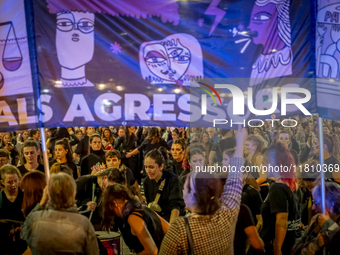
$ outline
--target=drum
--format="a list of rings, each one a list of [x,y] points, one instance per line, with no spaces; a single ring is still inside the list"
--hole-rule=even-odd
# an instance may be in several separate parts
[[[108,255],[120,255],[120,234],[116,232],[112,232],[108,233],[104,231],[97,231],[95,232],[98,238],[101,242],[108,252]]]

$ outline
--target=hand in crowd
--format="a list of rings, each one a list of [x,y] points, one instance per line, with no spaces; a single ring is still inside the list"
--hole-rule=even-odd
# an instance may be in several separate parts
[[[13,146],[11,144],[7,144],[5,147],[5,149],[9,151],[13,150]]]
[[[126,158],[130,158],[132,155],[130,152],[128,153],[126,153]]]
[[[97,206],[97,203],[93,201],[89,201],[87,204],[87,209],[91,211],[95,211]]]
[[[43,191],[43,194],[42,199],[41,199],[39,204],[43,207],[46,206],[47,203],[49,199],[48,188],[48,186],[46,186]]]

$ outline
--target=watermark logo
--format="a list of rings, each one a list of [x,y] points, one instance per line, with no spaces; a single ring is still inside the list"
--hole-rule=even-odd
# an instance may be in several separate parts
[[[201,115],[208,115],[207,110],[210,111],[212,109],[207,101],[207,94],[211,97],[215,105],[218,106],[217,100],[213,97],[213,92],[218,99],[222,107],[223,105],[220,95],[229,94],[228,102],[223,108],[229,116],[230,120],[218,118],[211,119],[214,127],[217,125],[223,125],[234,121],[235,125],[238,120],[237,124],[242,124],[246,127],[246,121],[248,122],[248,126],[252,126],[249,122],[264,122],[259,119],[253,120],[247,120],[251,113],[256,116],[268,116],[279,113],[278,107],[280,104],[281,116],[286,116],[288,112],[299,111],[308,116],[312,115],[303,104],[307,103],[311,98],[311,93],[308,89],[302,88],[297,85],[276,87],[266,87],[256,91],[254,95],[256,88],[251,87],[247,87],[247,91],[242,91],[242,89],[237,86],[229,84],[215,84],[214,87],[205,83],[198,83],[202,86],[198,88],[207,93],[201,94]],[[217,88],[220,93],[223,90],[227,91],[219,94],[216,90]],[[245,105],[247,105],[247,111],[245,115]],[[230,93],[232,98],[230,101]],[[275,119],[271,121],[278,120],[279,119]],[[207,109],[209,105],[210,109]]]

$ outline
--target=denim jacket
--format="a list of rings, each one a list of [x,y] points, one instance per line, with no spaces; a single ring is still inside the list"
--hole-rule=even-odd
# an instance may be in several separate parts
[[[98,245],[96,235],[93,227],[89,220],[84,216],[78,214],[76,207],[63,210],[55,210],[49,206],[45,209],[38,204],[27,217],[21,229],[21,238],[27,241],[27,243],[31,250],[33,255],[40,255],[47,254],[51,255],[68,254],[82,254],[99,255]]]

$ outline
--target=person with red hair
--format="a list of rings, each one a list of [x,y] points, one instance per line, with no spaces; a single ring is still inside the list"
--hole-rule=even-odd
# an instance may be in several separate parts
[[[24,195],[23,196],[22,211],[25,217],[29,216],[28,215],[33,209],[40,201],[41,200],[43,195],[43,191],[46,186],[46,183],[45,174],[39,171],[34,170],[34,171],[26,173],[23,177],[20,184],[20,188],[22,191]]]
[[[267,148],[263,153],[263,166],[267,168],[267,178],[269,178],[271,183],[268,195],[263,204],[261,210],[263,221],[263,225],[262,236],[267,254],[273,254],[278,255],[285,254],[289,254],[297,238],[301,236],[300,228],[301,218],[299,211],[297,196],[295,192],[298,188],[297,181],[294,171],[294,167],[295,163],[292,155],[288,148],[284,147],[282,143],[276,143]]]

